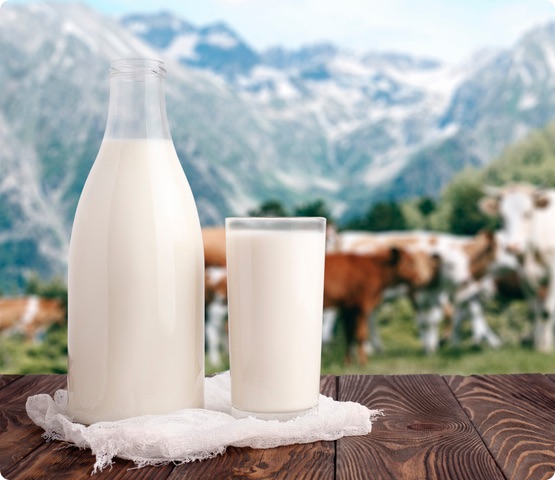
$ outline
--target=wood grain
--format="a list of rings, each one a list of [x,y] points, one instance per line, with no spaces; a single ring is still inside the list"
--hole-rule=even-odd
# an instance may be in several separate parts
[[[104,479],[115,480],[166,480],[175,466],[171,465],[157,467],[148,467],[141,469],[134,469],[134,462],[116,459],[111,467],[107,468],[91,477],[95,460],[90,450],[80,450],[76,447],[69,447],[61,442],[54,441],[50,443],[46,443],[33,451],[10,469],[1,473],[9,480],[42,480],[46,479],[67,480]]]
[[[21,377],[21,375],[16,375],[0,374],[0,389]]]
[[[272,449],[260,450],[231,448],[223,456],[203,462],[197,462],[176,467],[171,465],[133,469],[133,462],[116,459],[112,468],[96,474],[94,478],[125,479],[144,479],[163,480],[169,478],[173,479],[238,478],[271,478],[332,479],[334,475],[334,462],[335,450],[333,442],[318,442],[313,444],[295,445]],[[31,425],[35,441],[30,443],[28,448],[18,451],[12,441],[6,450],[15,455],[14,461],[0,464],[0,472],[11,480],[16,479],[30,480],[47,478],[66,479],[81,479],[90,478],[95,460],[90,451],[67,446],[60,442],[46,443],[40,436],[42,432],[39,428]],[[45,376],[23,377],[23,380],[29,379],[19,386],[16,403],[32,394],[39,393],[53,393],[56,389],[65,387],[65,377]],[[321,386],[322,393],[335,398],[336,392],[336,376],[322,377]],[[16,438],[26,426],[22,423],[31,423],[25,414],[20,426],[12,422],[6,429]],[[13,412],[13,405],[6,405],[6,409]],[[4,406],[4,398],[0,397],[0,404]],[[5,445],[0,436],[1,446]]]
[[[52,394],[57,390],[65,387],[66,381],[64,375],[28,375],[15,380],[0,390],[0,404],[1,408],[0,423],[0,472],[4,472],[36,448],[45,442],[40,435],[44,432],[30,421],[26,413],[25,404],[28,397],[35,394],[42,393]]]
[[[495,480],[504,478],[470,421],[461,408],[443,378],[437,375],[409,375],[405,376],[347,376],[339,378],[338,395],[339,400],[360,402],[372,409],[383,409],[385,416],[375,422],[371,433],[364,437],[346,437],[337,441],[337,456],[336,479],[347,479],[452,479]]]
[[[549,479],[555,472],[555,383],[545,376],[540,374],[520,375],[472,376],[468,377],[453,376],[447,379],[462,406],[482,436],[486,445],[507,478],[516,480],[535,479]]]
[[[29,375],[11,383],[0,391],[0,405],[2,405],[2,415],[0,423],[0,472],[8,479],[43,479],[47,478],[66,479],[90,478],[95,460],[90,451],[68,446],[62,442],[55,441],[48,443],[41,437],[43,430],[32,423],[26,414],[25,405],[28,396],[41,393],[54,394],[57,389],[66,388],[66,375]],[[122,479],[149,478],[163,480],[172,472],[173,465],[158,469],[154,472],[148,473],[149,468],[138,474],[136,470],[129,470],[135,466],[132,462],[117,459],[112,468],[94,476],[99,478]]]
[[[334,442],[318,442],[302,445],[292,445],[269,449],[256,450],[249,448],[228,448],[225,454],[209,460],[181,465],[175,468],[168,480],[185,479],[304,479],[322,480],[334,478],[334,467],[335,447]],[[336,376],[323,376],[321,382],[321,393],[336,399]]]
[[[436,375],[322,377],[322,393],[339,399],[358,401],[373,409],[383,409],[386,415],[375,422],[371,433],[366,436],[344,438],[337,442],[321,442],[262,450],[231,448],[223,455],[211,460],[178,466],[148,467],[137,471],[131,462],[116,459],[113,468],[98,474],[94,478],[171,480],[182,479],[278,479],[282,478],[319,479],[489,479],[549,479],[555,471],[555,375],[526,374],[460,377],[456,376],[441,377]],[[89,479],[95,461],[90,451],[67,448],[60,442],[47,443],[41,438],[42,430],[31,423],[25,411],[25,402],[29,395],[40,393],[53,394],[57,389],[65,387],[65,375],[5,376],[0,378],[0,473],[9,480],[54,478],[59,479]]]

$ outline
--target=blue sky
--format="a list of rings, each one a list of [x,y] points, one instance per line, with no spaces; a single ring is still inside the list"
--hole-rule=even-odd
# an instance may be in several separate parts
[[[478,48],[510,46],[522,33],[536,25],[555,20],[555,7],[550,0],[82,0],[109,15],[120,15],[132,12],[147,12],[169,10],[197,25],[223,20],[236,30],[248,43],[259,49],[275,45],[291,47],[321,41],[330,41],[356,51],[379,50],[394,50],[441,58],[449,61],[459,61]],[[29,0],[8,0],[8,3],[23,3]]]

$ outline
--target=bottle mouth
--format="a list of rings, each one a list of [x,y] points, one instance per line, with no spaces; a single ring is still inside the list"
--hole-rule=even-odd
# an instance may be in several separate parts
[[[136,58],[124,58],[111,61],[110,72],[110,78],[116,76],[141,76],[150,75],[165,78],[166,70],[164,62],[156,59]]]

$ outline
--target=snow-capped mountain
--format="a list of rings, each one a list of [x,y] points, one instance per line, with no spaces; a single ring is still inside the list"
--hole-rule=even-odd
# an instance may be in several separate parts
[[[480,52],[463,65],[445,65],[433,59],[378,52],[357,55],[333,45],[321,44],[294,50],[277,48],[258,53],[225,24],[196,26],[167,12],[110,19],[80,4],[50,3],[15,5],[6,4],[0,12],[0,287],[15,282],[29,268],[45,275],[64,274],[70,228],[79,193],[98,150],[104,128],[108,96],[107,70],[111,59],[127,56],[161,57],[167,64],[167,104],[173,139],[196,198],[202,224],[221,223],[226,214],[243,214],[263,200],[279,197],[286,205],[322,197],[338,214],[351,215],[367,209],[371,201],[437,194],[455,173],[467,165],[485,165],[507,145],[550,120],[555,112],[555,26],[544,26],[529,33],[510,50]]]
[[[168,12],[161,12],[157,14],[146,15],[136,14],[126,16],[120,20],[122,25],[139,37],[156,48],[164,52],[165,58],[177,61],[189,66],[211,70],[228,78],[232,78],[239,74],[247,74],[253,66],[259,62],[259,55],[252,49],[232,30],[222,23],[213,24],[198,28]]]
[[[458,144],[459,124],[444,120],[455,93],[481,64],[475,59],[462,66],[449,66],[430,58],[417,58],[404,54],[373,52],[357,55],[331,44],[318,44],[292,50],[277,47],[257,54],[244,43],[236,33],[230,33],[231,45],[240,45],[250,51],[248,68],[237,69],[237,56],[231,53],[226,57],[230,63],[228,70],[212,67],[206,58],[201,68],[220,77],[233,92],[256,108],[265,119],[293,125],[293,137],[285,144],[280,137],[280,163],[287,165],[289,173],[280,177],[284,184],[301,191],[318,192],[318,186],[323,189],[321,195],[332,199],[337,212],[353,213],[379,198],[400,198],[405,195],[436,194],[454,173],[466,165],[488,162],[491,155],[464,151],[460,158],[442,160],[442,168],[433,168],[437,175],[431,176],[419,171],[422,164],[436,161],[438,154],[444,155],[443,142]],[[167,41],[161,49],[161,55],[191,66],[190,58],[176,55],[187,42],[187,52],[197,55],[201,45],[198,33],[201,29],[188,24],[186,29],[175,28],[181,21],[167,13],[163,15],[166,32],[164,36]],[[160,15],[133,16],[122,18],[122,23],[151,44],[153,34],[160,35]],[[308,186],[302,169],[312,161],[319,166],[322,176],[311,179]],[[311,142],[310,151],[306,151],[307,142]]]

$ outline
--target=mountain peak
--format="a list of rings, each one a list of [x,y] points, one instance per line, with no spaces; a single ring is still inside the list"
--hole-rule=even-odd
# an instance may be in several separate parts
[[[406,53],[383,51],[385,52],[367,52],[362,58],[362,62],[368,65],[377,66],[381,66],[385,65],[392,66],[399,70],[431,70],[436,69],[442,66],[442,61],[429,57],[414,56]]]
[[[132,14],[121,17],[120,23],[131,32],[143,39],[157,48],[164,49],[168,47],[178,35],[190,35],[195,33],[196,29],[192,24],[177,17],[169,11],[161,11],[156,13],[142,14]]]
[[[185,65],[206,69],[228,78],[233,78],[238,75],[247,73],[255,65],[259,62],[258,54],[245,43],[235,31],[223,22],[217,22],[207,25],[196,27],[184,20],[177,17],[169,12],[163,11],[153,14],[139,14],[127,15],[121,19],[121,24],[131,32],[163,52],[167,58],[174,60]]]
[[[304,45],[296,49],[280,47],[272,47],[263,52],[262,57],[263,64],[264,63],[280,69],[291,67],[299,67],[303,68],[328,61],[335,56],[340,53],[340,49],[336,46],[328,42],[319,42],[312,44]]]
[[[124,56],[154,56],[186,64],[187,70],[173,64],[167,103],[174,141],[192,187],[203,224],[221,223],[224,216],[243,214],[258,203],[273,196],[289,206],[321,197],[336,211],[339,205],[348,216],[366,209],[375,201],[437,194],[463,166],[486,164],[507,145],[555,116],[555,58],[554,24],[535,29],[512,48],[495,55],[481,55],[463,68],[444,68],[439,62],[402,53],[374,52],[360,55],[324,42],[293,49],[275,48],[259,54],[225,23],[196,26],[166,11],[125,16],[120,23],[82,5],[41,3],[12,6],[8,3],[0,16],[0,78],[6,101],[0,101],[0,230],[0,259],[11,258],[16,266],[11,274],[0,265],[1,280],[15,278],[31,267],[45,275],[64,272],[69,227],[81,189],[101,142],[108,99],[107,65],[111,59]],[[534,40],[540,48],[527,48],[526,42]]]

